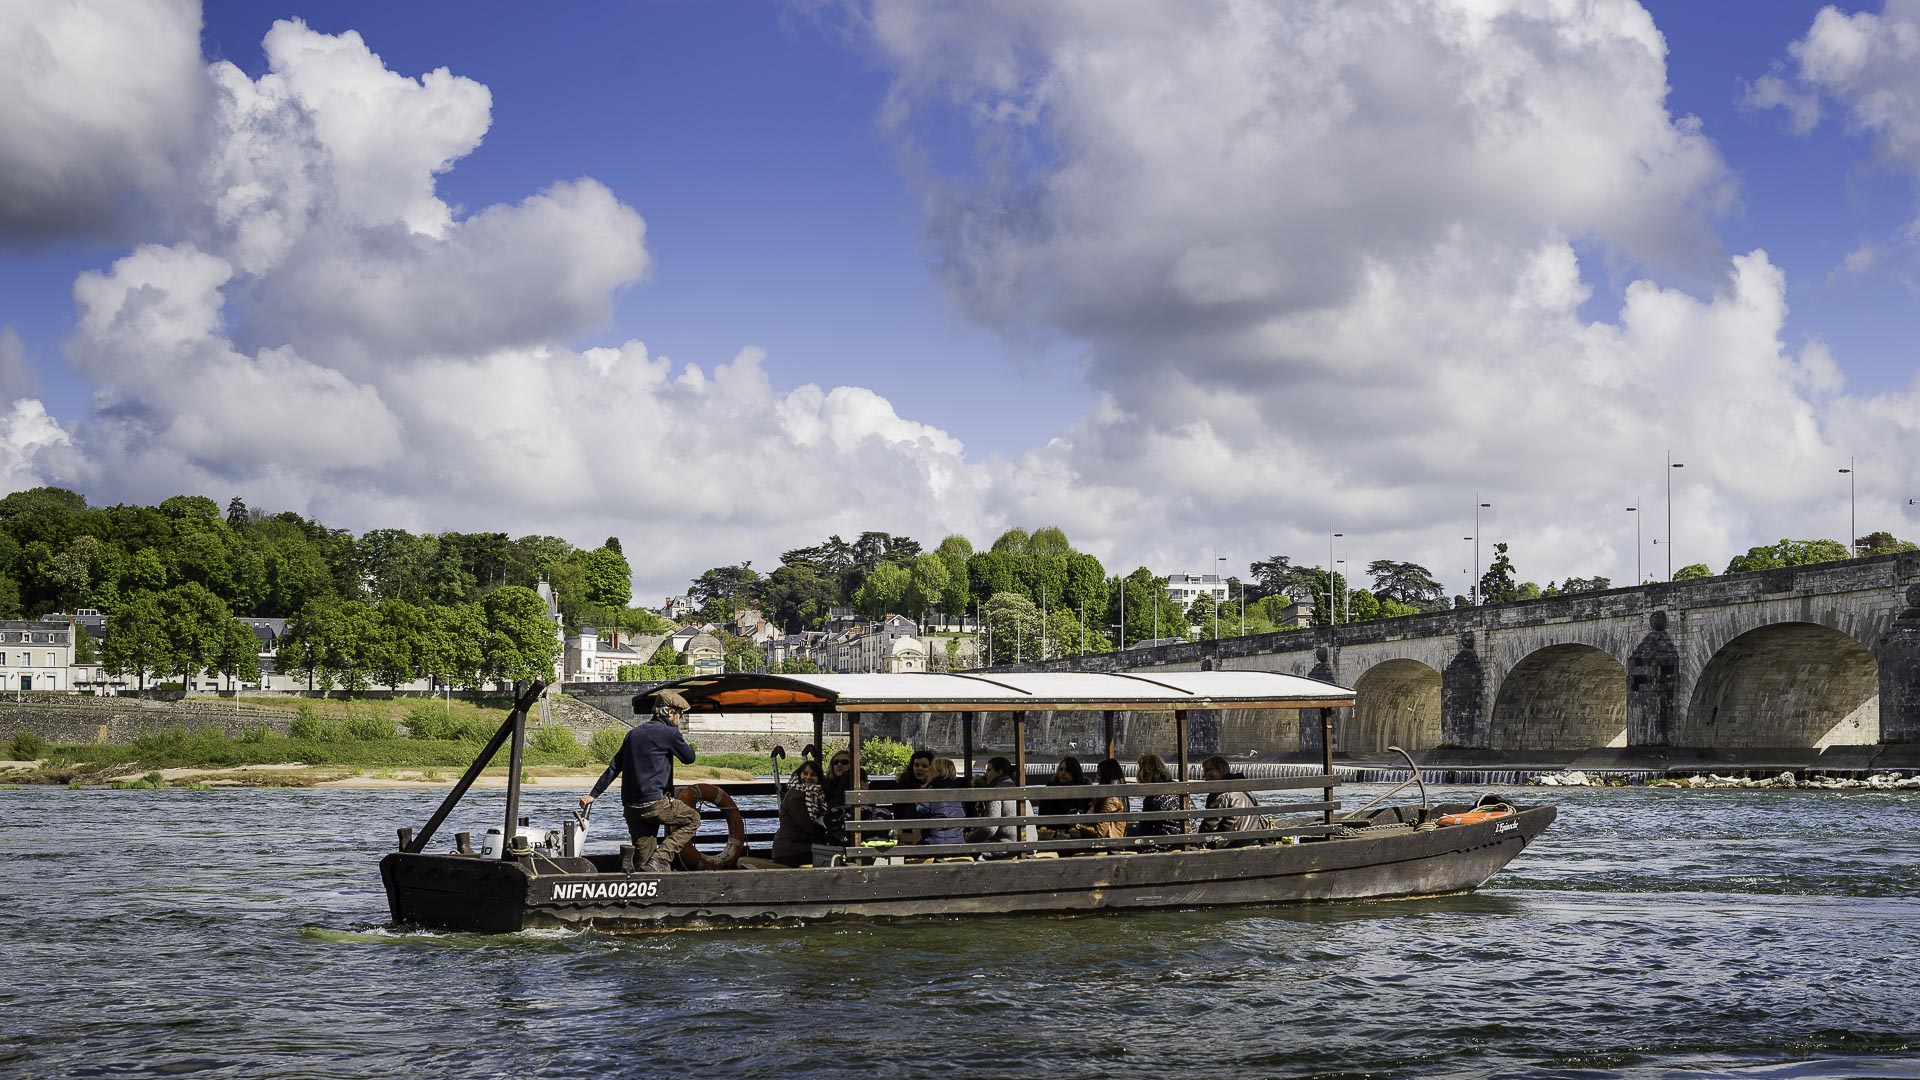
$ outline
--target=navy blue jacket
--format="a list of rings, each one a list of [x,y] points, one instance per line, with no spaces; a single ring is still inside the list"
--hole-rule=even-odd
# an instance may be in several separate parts
[[[693,764],[696,754],[679,728],[658,717],[635,726],[627,733],[619,750],[590,793],[597,798],[608,788],[616,775],[621,776],[621,797],[624,805],[643,806],[670,795],[673,787],[673,760],[676,756],[682,763]]]
[[[936,801],[930,796],[928,800],[912,804],[912,816],[922,818],[961,818],[967,816],[964,803],[956,796],[952,801]],[[959,827],[930,827],[925,830],[921,843],[926,844],[957,844],[963,842],[962,831]],[[932,789],[955,790],[956,784],[951,780],[937,779],[932,782]]]

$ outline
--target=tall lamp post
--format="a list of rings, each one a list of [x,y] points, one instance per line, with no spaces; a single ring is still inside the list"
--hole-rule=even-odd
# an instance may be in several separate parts
[[[1854,457],[1850,455],[1848,468],[1838,469],[1839,474],[1848,475],[1849,485],[1849,499],[1850,513],[1849,540],[1847,546],[1851,556],[1858,556],[1857,539],[1857,522],[1855,506],[1855,494]]]
[[[1349,582],[1342,591],[1344,602],[1343,622],[1351,623],[1351,586]],[[1347,560],[1340,559],[1336,561],[1336,566],[1343,566]]]
[[[1220,599],[1216,599],[1213,605],[1214,611],[1214,622],[1215,640],[1219,641],[1219,607]],[[1224,583],[1224,575],[1219,572],[1223,567],[1225,556],[1216,556],[1216,577]]]
[[[1329,602],[1329,626],[1337,622],[1334,593],[1335,588],[1334,581],[1335,566],[1334,551],[1334,539],[1344,537],[1343,533],[1333,531],[1330,526],[1329,539],[1329,577],[1327,594]]]
[[[1462,572],[1470,574],[1469,589],[1469,597],[1471,605],[1477,606],[1479,602],[1478,585],[1478,579],[1475,571],[1462,568]],[[1477,536],[1463,537],[1463,541],[1476,542],[1477,551]]]
[[[1684,468],[1684,463],[1673,462],[1669,451],[1667,457],[1669,469],[1667,476],[1667,558],[1668,578],[1670,583],[1673,579],[1672,554],[1672,482],[1673,470]]]
[[[1636,513],[1635,521],[1636,525],[1636,587],[1644,582],[1641,565],[1642,534],[1641,529],[1641,520],[1638,516],[1639,505],[1625,507],[1626,512]]]
[[[1478,606],[1481,602],[1479,587],[1480,577],[1479,510],[1485,508],[1490,508],[1491,504],[1486,502],[1481,502],[1476,491],[1475,496],[1473,541],[1474,545],[1474,563],[1472,573],[1473,605]]]

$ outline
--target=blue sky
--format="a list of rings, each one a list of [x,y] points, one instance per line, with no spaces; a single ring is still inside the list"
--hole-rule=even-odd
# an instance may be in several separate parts
[[[1508,16],[1477,47],[1422,10],[1386,7],[1157,6],[697,3],[541,7],[350,3],[291,8],[232,2],[191,5],[143,0],[156,25],[187,30],[74,52],[75,86],[113,87],[86,64],[139,67],[129,101],[157,101],[153,123],[49,148],[7,139],[87,107],[59,78],[0,113],[0,163],[52,176],[0,236],[0,321],[17,336],[29,374],[3,389],[48,415],[14,418],[8,483],[65,482],[100,500],[158,501],[177,488],[308,510],[343,525],[557,532],[577,540],[677,526],[637,574],[644,593],[669,590],[714,561],[757,560],[836,531],[964,532],[982,544],[1007,525],[1058,524],[1105,559],[1169,571],[1290,551],[1306,562],[1331,526],[1355,536],[1353,556],[1456,561],[1460,510],[1488,490],[1526,577],[1631,576],[1635,556],[1616,509],[1658,484],[1668,448],[1693,459],[1674,524],[1682,550],[1708,562],[1839,517],[1833,462],[1859,454],[1867,523],[1915,533],[1914,420],[1915,166],[1845,119],[1870,86],[1920,84],[1894,61],[1841,77],[1801,72],[1788,45],[1809,35],[1822,4],[1648,0],[1667,50],[1663,69],[1637,53],[1634,22],[1606,10]],[[391,292],[410,303],[538,308],[485,344],[422,350],[393,326],[411,315],[301,291],[377,260],[406,232],[331,203],[349,199],[350,148],[272,142],[223,113],[197,73],[226,60],[263,93],[277,77],[262,40],[293,17],[309,50],[358,34],[379,63],[321,72],[257,123],[326,119],[323,82],[429,100],[420,78],[441,67],[491,93],[479,141],[430,174],[458,235],[494,207],[506,215],[551,186],[590,178],[618,204],[565,211],[597,226],[463,249],[479,261],[597,268],[564,288],[535,276],[495,285],[413,281]],[[262,270],[206,232],[205,216],[249,187],[205,170],[247,147],[274,177],[320,176],[311,228]],[[72,290],[83,273],[105,283],[124,317],[138,296],[209,297],[225,326],[195,328],[164,371],[135,338],[80,332]],[[1525,125],[1535,103],[1604,127],[1583,143],[1563,118],[1525,136],[1522,157],[1464,151],[1428,192],[1348,170],[1350,160],[1422,161],[1456,124]],[[1426,112],[1371,66],[1397,38],[1441,78],[1511,78],[1506,118],[1468,97]],[[420,401],[484,424],[522,404],[502,441],[540,447],[523,474]],[[282,423],[221,392],[254,377],[317,395]],[[1822,105],[1820,123],[1796,135],[1787,109],[1750,103],[1754,82],[1766,76]],[[1360,112],[1328,134],[1309,123],[1339,101],[1378,95],[1387,123]],[[629,342],[617,387],[580,382],[572,368]],[[59,188],[118,168],[126,179],[111,208]],[[766,385],[715,385],[715,371],[752,346]],[[1257,168],[1205,153],[1243,138],[1275,156]],[[1589,192],[1556,154],[1620,170]],[[1213,15],[1274,28],[1263,55]],[[1352,50],[1309,56],[1294,18]],[[0,21],[0,55],[30,39],[36,20]],[[472,105],[395,118],[428,134]],[[1858,2],[1838,9],[1886,25],[1911,13]],[[144,242],[173,253],[152,266],[119,263]],[[1324,213],[1289,203],[1295,191],[1332,193]],[[422,162],[368,174],[428,183]],[[198,254],[220,259],[231,279],[196,274]],[[1546,179],[1506,190],[1516,161]],[[284,446],[249,442],[310,423]],[[363,314],[372,331],[330,334]],[[38,229],[70,211],[80,227]]]

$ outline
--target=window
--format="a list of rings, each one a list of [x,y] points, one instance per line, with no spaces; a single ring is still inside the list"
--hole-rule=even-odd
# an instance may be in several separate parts
[[[46,665],[49,667],[53,667],[57,666],[57,654],[53,652],[49,652],[46,654],[47,658]]]

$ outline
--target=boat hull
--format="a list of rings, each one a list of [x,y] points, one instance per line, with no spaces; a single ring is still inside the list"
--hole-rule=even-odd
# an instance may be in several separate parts
[[[1125,909],[1288,904],[1389,899],[1473,891],[1508,863],[1554,820],[1555,809],[1545,805],[1475,824],[1420,830],[1387,827],[1326,841],[1122,855],[821,868],[659,873],[569,873],[536,859],[505,861],[457,855],[391,854],[382,861],[382,872],[395,922],[490,933],[565,926],[627,932],[684,927],[753,926],[818,921],[1032,913],[1063,914]]]

